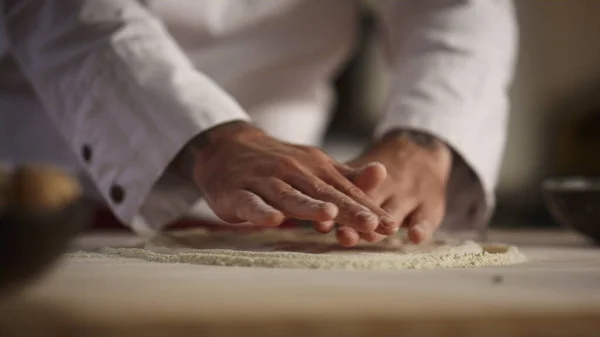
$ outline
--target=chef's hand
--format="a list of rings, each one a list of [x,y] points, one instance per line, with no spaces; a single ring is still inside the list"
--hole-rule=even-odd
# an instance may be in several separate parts
[[[416,243],[429,239],[442,221],[445,211],[445,190],[451,167],[452,153],[444,143],[427,134],[415,131],[392,131],[374,144],[363,154],[349,163],[350,167],[364,167],[351,178],[355,184],[398,221],[399,226],[408,229],[409,238]],[[382,228],[370,233],[360,233],[352,228],[341,225],[337,229],[336,235],[340,244],[348,247],[356,244],[360,238],[370,242],[376,242],[393,233]],[[322,222],[314,224],[319,232],[327,232],[333,229],[332,222]]]
[[[397,222],[393,219],[347,178],[355,172],[347,166],[339,164],[317,148],[290,144],[279,141],[246,122],[233,122],[218,126],[198,136],[185,147],[173,163],[180,172],[185,171],[192,178],[213,211],[223,220],[232,223],[248,222],[265,226],[278,226],[287,218],[314,221],[328,221],[332,220],[358,233],[371,233],[378,227],[394,226]]]

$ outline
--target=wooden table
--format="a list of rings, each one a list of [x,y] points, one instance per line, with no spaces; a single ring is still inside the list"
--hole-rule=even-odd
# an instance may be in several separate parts
[[[125,259],[106,263],[62,262],[51,274],[19,296],[3,303],[0,309],[0,336],[188,336],[193,335],[224,336],[228,335],[263,336],[277,335],[296,336],[600,336],[600,249],[589,244],[582,238],[569,232],[492,231],[490,240],[517,244],[532,261],[522,265],[483,268],[391,271],[357,271],[297,270],[213,267],[178,264],[157,264]],[[88,248],[115,242],[132,243],[133,237],[104,237],[96,235],[81,239],[78,243]]]

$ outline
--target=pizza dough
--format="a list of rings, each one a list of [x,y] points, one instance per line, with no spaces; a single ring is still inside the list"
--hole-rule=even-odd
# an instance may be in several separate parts
[[[526,261],[525,256],[520,253],[516,247],[503,245],[484,246],[472,241],[460,241],[449,239],[436,239],[421,245],[410,244],[404,235],[399,234],[378,243],[362,243],[355,247],[348,249],[337,245],[333,234],[323,235],[307,229],[295,229],[293,230],[267,230],[250,233],[220,232],[210,232],[203,230],[186,230],[164,234],[150,239],[143,248],[104,248],[102,253],[117,258],[132,258],[161,263],[184,263],[206,265],[250,267],[342,269],[411,269],[457,267],[471,267],[514,264]],[[71,258],[91,258],[90,254],[71,254]]]

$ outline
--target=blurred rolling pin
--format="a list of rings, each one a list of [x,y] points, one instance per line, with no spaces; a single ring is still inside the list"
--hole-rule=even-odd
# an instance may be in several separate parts
[[[90,208],[82,197],[82,188],[77,180],[61,170],[49,166],[34,165],[18,167],[11,172],[0,167],[0,296],[12,290],[17,290],[43,274],[65,251],[71,239],[90,224]]]

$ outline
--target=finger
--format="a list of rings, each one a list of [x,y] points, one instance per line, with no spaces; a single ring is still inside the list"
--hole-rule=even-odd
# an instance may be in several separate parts
[[[333,220],[337,216],[338,210],[337,206],[332,203],[314,199],[302,193],[283,181],[275,178],[271,179],[263,180],[258,181],[251,186],[251,190],[265,200],[271,205],[282,212],[288,217],[300,220],[321,221]]]
[[[332,172],[326,182],[330,184],[339,191],[353,199],[355,202],[368,208],[368,210],[377,216],[379,220],[378,224],[374,228],[370,228],[370,230],[362,230],[359,228],[355,228],[360,232],[371,232],[377,228],[381,227],[384,232],[387,231],[391,232],[397,229],[399,222],[395,221],[391,215],[390,215],[381,208],[359,188],[343,176],[337,172]]]
[[[385,235],[391,235],[395,234],[398,230],[405,222],[406,217],[417,207],[418,203],[417,199],[413,198],[407,198],[391,197],[384,201],[381,207],[397,221],[396,225],[392,228],[377,228],[375,232]]]
[[[261,226],[276,227],[282,224],[285,219],[285,215],[268,204],[257,195],[249,191],[243,190],[235,193],[231,198],[231,205],[236,205],[233,208],[235,217],[242,221],[247,221]]]
[[[348,175],[346,175],[353,183],[367,195],[381,185],[385,180],[387,176],[387,171],[384,165],[378,162],[372,162],[356,169],[355,171]]]
[[[348,227],[339,227],[336,231],[336,238],[339,244],[344,247],[350,247],[354,246],[358,243],[360,238],[358,233],[355,229]]]
[[[378,162],[371,162],[354,169],[342,164],[337,164],[336,166],[341,173],[348,178],[367,195],[378,187],[384,182],[387,175],[387,171],[384,165]],[[366,241],[371,242],[378,242],[384,239],[386,237],[384,236],[372,232],[368,233],[359,233],[359,236]],[[323,233],[327,233],[333,229],[333,222],[330,228],[325,225],[318,224],[318,231],[322,230]],[[380,202],[380,200],[373,200],[376,202]],[[392,231],[397,232],[397,229]]]
[[[430,222],[424,221],[408,229],[408,237],[411,242],[418,244],[426,241],[431,238],[433,232],[430,227],[431,227]]]
[[[408,228],[408,235],[410,240],[415,243],[420,243],[429,240],[442,222],[444,214],[444,203],[430,203],[428,204],[422,204],[411,213],[406,219],[402,227]]]
[[[387,237],[386,235],[382,235],[375,232],[371,232],[369,233],[359,233],[360,238],[368,242],[374,243],[379,242],[383,240]]]
[[[313,222],[313,228],[318,232],[324,234],[331,232],[335,225],[335,223],[333,220],[329,221]]]
[[[375,243],[384,240],[387,236],[375,233],[376,232],[365,233],[361,233],[356,231],[356,230],[349,227],[343,227],[343,232],[339,234],[339,229],[337,235],[340,236],[342,241],[340,241],[340,237],[338,237],[338,242],[339,240],[341,245],[343,241],[349,248],[350,243],[352,246],[356,245],[359,241],[353,242],[357,237],[364,240],[368,242]]]
[[[330,202],[334,204],[338,207],[338,214],[335,220],[341,225],[350,227],[362,232],[372,232],[379,224],[379,219],[377,215],[372,212],[367,208],[323,181],[317,177],[312,175],[296,176],[287,178],[294,187],[307,195],[317,199]]]

